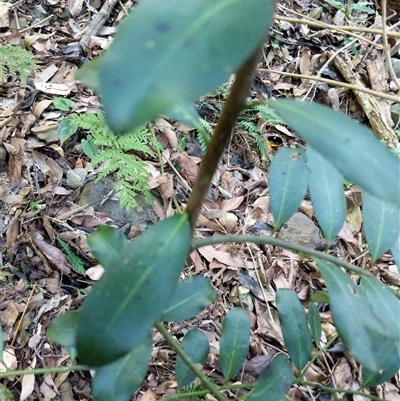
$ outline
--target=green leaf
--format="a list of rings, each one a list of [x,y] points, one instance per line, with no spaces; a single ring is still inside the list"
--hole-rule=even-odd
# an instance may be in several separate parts
[[[78,129],[78,125],[76,123],[72,122],[70,118],[68,117],[61,121],[61,122],[58,127],[58,132],[60,140],[61,145],[73,135],[75,134]]]
[[[326,158],[322,156],[309,145],[306,151],[307,163],[309,170],[309,186],[310,194],[316,217],[321,228],[328,243],[332,243],[335,237],[342,227],[345,219],[346,209],[345,197],[343,187],[343,176]]]
[[[250,2],[239,0],[193,0],[189,3],[185,0],[147,0],[142,3],[121,23],[109,49],[100,59],[99,75],[100,81],[100,91],[109,125],[116,133],[122,133],[148,122],[160,114],[166,114],[175,105],[189,102],[210,91],[227,80],[257,48],[262,43],[268,30],[274,11],[274,0],[254,0]]]
[[[321,321],[318,309],[312,301],[309,305],[308,312],[308,320],[312,336],[316,345],[318,346],[320,342],[321,338],[322,330],[321,325]]]
[[[96,58],[88,63],[86,63],[75,72],[75,78],[83,84],[99,94],[100,89],[99,74],[100,58]]]
[[[151,356],[152,346],[151,336],[135,348],[125,356],[112,363],[96,369],[92,385],[93,395],[97,401],[128,401],[139,388],[147,371]]]
[[[291,359],[296,367],[300,370],[308,363],[311,357],[312,347],[312,339],[310,330],[307,321],[305,311],[297,295],[293,290],[285,289],[278,289],[276,296],[276,300],[279,317],[281,324],[284,341]]]
[[[380,333],[372,331],[368,334],[374,338],[374,344],[377,344],[380,356],[380,364],[385,367],[374,372],[365,367],[363,368],[363,384],[371,387],[383,383],[393,377],[399,369],[400,365],[400,332],[399,327],[400,305],[400,301],[388,288],[375,278],[363,277],[361,281],[360,291],[365,299],[369,306],[370,313],[379,323],[385,334],[383,340]]]
[[[168,306],[178,283],[178,279],[190,250],[190,227],[187,214],[182,214],[164,220],[154,225],[130,243],[125,244],[112,228],[103,227],[88,241],[92,251],[106,270],[85,300],[79,312],[79,319],[77,335],[78,354],[82,363],[92,366],[98,366],[108,364],[125,355],[143,342],[148,335],[152,327],[159,319],[163,311]],[[107,254],[112,249],[112,255]]]
[[[68,311],[54,318],[50,323],[47,329],[47,338],[52,341],[64,347],[68,352],[72,359],[76,359],[76,334],[78,322],[78,311]]]
[[[105,225],[102,225],[96,229],[96,231],[87,237],[87,242],[92,253],[100,264],[105,268],[115,262],[120,258],[121,252],[128,244],[126,237],[117,228]]]
[[[55,97],[53,99],[53,103],[54,107],[61,111],[63,111],[67,112],[67,111],[76,109],[77,106],[75,102],[67,98]]]
[[[283,354],[278,354],[267,366],[262,372],[259,377],[254,388],[250,394],[246,399],[246,401],[263,401],[267,400],[282,401],[287,401],[285,395],[295,380],[291,364],[287,356]]]
[[[279,149],[272,161],[270,167],[269,183],[270,193],[270,200],[272,213],[275,221],[275,227],[278,228],[296,212],[305,195],[307,189],[308,171],[305,161],[304,154],[301,149],[292,149],[283,147]]]
[[[368,243],[373,263],[386,251],[394,244],[399,235],[400,229],[400,209],[393,204],[374,196],[365,191],[363,199],[363,227]]]
[[[310,300],[312,302],[321,301],[319,302],[328,303],[329,301],[329,297],[327,293],[320,291],[316,291],[311,295]]]
[[[375,279],[363,277],[361,286],[357,286],[348,275],[331,263],[321,260],[316,260],[329,291],[330,307],[335,325],[343,342],[348,350],[352,353],[357,361],[363,365],[363,371],[367,372],[366,382],[370,385],[376,385],[382,382],[379,378],[386,380],[387,375],[394,375],[400,365],[398,326],[398,319],[400,311],[400,302],[389,289],[384,286]]]
[[[400,182],[399,178],[400,164],[400,159],[381,142],[375,136],[372,131],[361,124],[341,113],[319,104],[284,100],[270,102],[271,106],[296,132],[300,136],[312,146],[323,156],[332,162],[344,175],[348,180],[361,186],[372,194],[400,206]]]
[[[391,252],[399,272],[400,274],[400,236],[399,236],[394,244],[391,248]]]
[[[176,289],[173,297],[167,309],[165,309],[160,319],[160,320],[169,322],[174,321],[179,321],[189,319],[194,317],[217,298],[217,294],[215,290],[207,279],[203,277],[192,277],[194,278],[184,280],[179,283]]]
[[[90,135],[89,134],[86,138],[81,140],[81,146],[84,153],[91,159],[95,158],[99,152],[94,138]]]
[[[192,362],[196,364],[202,365],[206,362],[209,351],[209,344],[206,335],[198,329],[191,329],[185,336],[181,345],[182,349]],[[177,356],[176,361],[176,370],[175,368],[176,379],[180,388],[182,388],[188,385],[194,381],[196,377],[179,356]]]
[[[249,317],[244,309],[237,307],[231,310],[224,318],[221,338],[220,343],[220,359],[221,369],[226,381],[228,381],[239,372],[245,360],[249,348],[250,332],[251,330]]]

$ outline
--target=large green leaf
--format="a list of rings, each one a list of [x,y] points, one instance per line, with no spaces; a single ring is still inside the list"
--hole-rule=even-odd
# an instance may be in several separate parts
[[[75,359],[77,353],[76,350],[76,334],[78,322],[78,311],[69,311],[54,318],[50,323],[47,329],[47,337],[52,341],[64,347],[65,347],[72,359]]]
[[[389,250],[399,236],[400,228],[400,208],[395,205],[370,194],[369,192],[365,192],[363,199],[363,227],[368,243],[373,262],[377,260],[385,251]]]
[[[209,344],[206,335],[198,329],[191,329],[185,336],[181,346],[183,350],[193,363],[200,365],[202,365],[206,362],[209,351]],[[188,367],[179,356],[177,356],[175,373],[177,382],[180,388],[182,388],[188,385],[194,381],[196,377],[192,371]]]
[[[287,148],[283,147],[278,150],[270,165],[269,178],[270,200],[272,213],[275,221],[275,227],[278,228],[296,212],[305,195],[307,189],[308,173],[303,150]]]
[[[120,255],[120,251],[128,244],[126,237],[117,228],[105,225],[101,225],[103,226],[98,227],[96,231],[89,236],[87,240],[89,246],[92,253],[100,264],[101,264],[105,267],[111,264],[115,261],[119,259]]]
[[[306,151],[307,163],[309,170],[309,186],[310,194],[316,217],[327,241],[330,245],[342,227],[345,219],[346,209],[345,197],[343,187],[343,175],[324,157],[310,146],[308,146]]]
[[[262,372],[259,377],[254,388],[250,394],[246,399],[246,401],[263,401],[267,400],[282,401],[287,401],[285,395],[294,381],[294,376],[291,364],[287,356],[283,354],[278,354],[267,366]]]
[[[152,341],[150,335],[146,340],[123,357],[110,364],[101,367],[95,370],[95,375],[92,383],[93,395],[97,401],[128,401],[140,386],[147,371],[151,356],[152,346]]]
[[[377,385],[395,374],[400,365],[399,345],[399,327],[398,322],[400,310],[399,301],[390,290],[373,278],[362,277],[362,286],[357,286],[346,273],[331,263],[321,260],[316,260],[329,291],[330,307],[334,321],[340,336],[347,349],[352,353],[357,361],[363,365],[364,370],[367,374],[364,381],[370,385]]]
[[[105,271],[99,282],[95,285],[80,309],[77,334],[77,342],[78,354],[82,363],[92,366],[106,365],[124,356],[146,339],[151,329],[171,300],[190,247],[190,228],[187,214],[182,214],[166,219],[154,225],[130,243],[121,242],[113,231],[103,229],[88,240],[89,245],[104,263]],[[112,257],[108,257],[100,250],[102,246],[107,247],[108,238],[114,247]]]
[[[363,369],[363,384],[369,386],[375,386],[385,382],[395,375],[400,368],[400,328],[399,324],[400,314],[400,301],[388,288],[379,281],[373,278],[364,277],[361,282],[360,291],[370,306],[370,312],[380,324],[385,334],[383,342],[380,333],[371,331],[370,335],[374,337],[374,342],[379,344],[379,348],[381,364],[386,368],[378,371],[370,371],[366,368]]]
[[[312,336],[316,345],[319,346],[320,340],[321,340],[322,328],[320,316],[318,309],[314,303],[310,302],[308,309],[308,320]]]
[[[136,8],[120,25],[109,50],[100,59],[99,73],[100,91],[108,123],[113,131],[119,133],[126,132],[151,120],[160,114],[165,114],[177,104],[191,101],[210,91],[227,80],[255,50],[262,42],[268,30],[275,4],[273,0],[252,0],[251,2],[239,0],[171,0],[165,1],[147,0]],[[89,66],[77,77],[84,82],[88,82],[92,73]],[[97,84],[95,78],[93,84]]]
[[[229,381],[233,376],[239,372],[246,358],[249,349],[250,331],[251,330],[249,317],[245,310],[237,307],[232,309],[224,318],[221,338],[220,343],[220,361],[221,369],[226,381]]]
[[[366,190],[380,198],[381,198],[400,206],[400,159],[381,142],[375,136],[371,131],[361,124],[341,113],[321,105],[287,100],[280,100],[269,103],[277,113],[284,120],[305,140],[317,150],[321,155],[330,160],[345,177],[352,182],[360,185]]]
[[[312,338],[309,326],[308,325],[305,311],[297,295],[293,290],[287,289],[278,289],[276,296],[276,300],[280,322],[281,322],[283,338],[290,357],[296,367],[300,370],[308,363],[311,357],[312,347]]]
[[[217,295],[215,290],[207,279],[203,277],[195,277],[193,278],[184,280],[179,282],[169,306],[165,309],[160,319],[162,321],[178,321],[193,318],[207,306],[216,299]]]

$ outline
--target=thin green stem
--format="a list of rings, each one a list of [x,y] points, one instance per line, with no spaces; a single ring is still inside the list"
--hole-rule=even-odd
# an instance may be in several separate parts
[[[220,159],[231,138],[232,132],[238,116],[245,105],[254,77],[261,50],[261,45],[257,49],[238,71],[229,96],[223,109],[216,127],[201,164],[200,169],[187,205],[186,212],[189,213],[192,232],[194,231],[201,208],[203,202],[209,189]]]
[[[318,349],[318,351],[314,354],[310,360],[306,365],[300,372],[298,375],[298,377],[302,377],[322,353],[326,351],[333,343],[333,342],[337,340],[338,336],[336,333],[325,345],[323,348]]]
[[[8,377],[17,376],[32,375],[54,373],[63,373],[71,371],[87,371],[91,369],[87,366],[81,365],[73,365],[69,366],[56,368],[42,368],[34,369],[14,370],[10,371],[0,372],[0,379]]]
[[[207,389],[203,390],[201,390],[186,392],[178,393],[161,399],[164,401],[171,401],[182,398],[186,398],[206,395],[210,393],[211,392]],[[256,383],[245,383],[241,384],[236,384],[220,386],[218,387],[219,391],[235,390],[240,389],[250,389],[254,387]]]
[[[347,262],[341,260],[333,256],[310,248],[295,244],[269,236],[241,235],[216,235],[216,236],[205,238],[198,238],[193,240],[192,245],[192,250],[195,250],[204,246],[225,243],[241,243],[250,242],[256,244],[267,244],[288,249],[310,258],[323,259],[334,264],[342,267],[358,275],[373,278],[372,274]]]
[[[323,385],[319,383],[305,381],[300,379],[295,379],[295,383],[302,385],[309,386],[313,388],[317,388],[330,393],[343,393],[353,395],[360,395],[360,396],[369,398],[374,401],[383,401],[380,397],[365,393],[361,391],[346,389],[338,389]]]
[[[157,323],[155,326],[175,351],[177,354],[189,368],[196,376],[200,381],[208,390],[218,401],[229,401],[225,396],[221,394],[219,388],[212,383],[197,367],[186,354],[182,349],[179,343],[175,340],[162,323]]]

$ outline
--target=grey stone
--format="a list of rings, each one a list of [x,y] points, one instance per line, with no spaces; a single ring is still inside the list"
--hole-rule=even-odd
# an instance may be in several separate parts
[[[312,220],[302,213],[301,212],[297,212],[284,224],[278,232],[277,237],[280,239],[300,245],[309,247],[313,249],[320,249],[324,247],[326,242],[322,237],[319,229]]]

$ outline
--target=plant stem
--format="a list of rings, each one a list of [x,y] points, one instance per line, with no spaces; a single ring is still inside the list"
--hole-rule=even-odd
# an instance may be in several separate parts
[[[0,372],[0,379],[8,377],[17,376],[31,375],[53,373],[63,373],[71,371],[86,371],[91,369],[87,366],[81,365],[71,365],[71,366],[56,368],[41,368],[35,369],[13,370],[9,370],[4,372]]]
[[[361,391],[346,389],[338,389],[323,385],[319,383],[304,381],[300,379],[296,379],[294,383],[320,389],[330,393],[343,393],[353,395],[359,395],[363,397],[366,397],[372,400],[377,401],[383,401],[380,397],[369,394],[367,394]]]
[[[267,244],[288,249],[308,257],[315,259],[323,259],[334,264],[342,267],[361,276],[364,276],[372,278],[374,276],[369,272],[344,261],[342,261],[331,255],[303,246],[295,244],[269,236],[241,235],[216,235],[216,236],[205,238],[198,238],[193,240],[192,245],[192,250],[195,250],[201,247],[209,245],[227,243],[242,243],[249,242],[257,244]]]
[[[201,396],[209,394],[209,390],[196,390],[198,391],[194,391],[179,393],[167,397],[161,398],[165,401],[172,401],[178,399],[184,398],[184,399],[197,396]],[[255,384],[254,382],[250,383],[236,384],[220,386],[218,387],[219,391],[235,390],[240,389],[250,389],[254,388]]]
[[[220,393],[219,388],[209,381],[205,375],[197,367],[186,354],[182,349],[180,345],[172,336],[168,331],[164,325],[160,322],[155,325],[157,329],[163,336],[183,361],[196,376],[200,381],[218,401],[229,401],[226,397]]]
[[[207,147],[206,153],[202,161],[200,169],[187,205],[186,212],[189,213],[192,232],[194,231],[201,208],[203,202],[210,187],[214,175],[217,169],[219,161],[226,147],[229,143],[234,126],[237,118],[242,109],[245,105],[254,77],[260,54],[260,45],[256,50],[238,71],[229,96],[223,109],[212,137]]]

